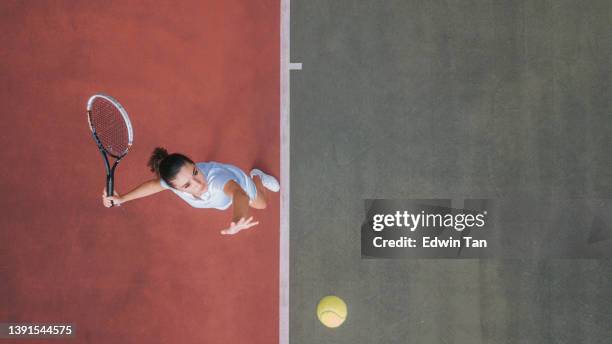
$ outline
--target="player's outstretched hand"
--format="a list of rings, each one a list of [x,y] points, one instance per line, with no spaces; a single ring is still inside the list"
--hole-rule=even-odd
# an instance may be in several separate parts
[[[114,192],[114,196],[109,197],[108,198],[106,189],[103,189],[102,199],[104,206],[108,208],[114,205],[117,206],[121,204],[122,202],[120,195],[115,191]]]
[[[242,218],[237,222],[231,222],[230,227],[221,231],[221,234],[226,235],[232,235],[236,234],[241,231],[252,227],[260,223],[257,221],[253,221],[253,217],[252,216],[247,219],[243,218]]]

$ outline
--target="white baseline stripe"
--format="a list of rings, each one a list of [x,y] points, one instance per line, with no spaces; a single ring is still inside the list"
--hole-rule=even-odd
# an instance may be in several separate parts
[[[289,263],[290,253],[289,249],[290,243],[289,229],[290,225],[290,58],[290,0],[281,0],[280,33],[281,38],[280,57],[280,80],[281,84],[280,107],[280,115],[281,173],[280,177],[281,191],[280,228],[279,277],[279,344],[289,344]]]

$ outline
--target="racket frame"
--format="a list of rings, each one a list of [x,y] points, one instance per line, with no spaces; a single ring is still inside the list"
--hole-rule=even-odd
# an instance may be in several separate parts
[[[98,148],[103,158],[106,175],[106,187],[107,195],[110,196],[114,195],[114,173],[119,163],[127,154],[133,142],[133,132],[131,122],[127,112],[123,106],[114,98],[105,94],[99,93],[90,97],[87,103],[87,112],[88,124]],[[91,114],[93,103],[97,98],[102,98],[110,102],[121,114],[128,131],[128,146],[122,155],[118,156],[106,150],[98,136],[95,129],[92,124]],[[108,155],[116,159],[111,167]],[[111,206],[115,205],[111,200]]]

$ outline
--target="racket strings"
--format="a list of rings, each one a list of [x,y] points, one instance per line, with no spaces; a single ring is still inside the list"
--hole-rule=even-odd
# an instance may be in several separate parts
[[[107,100],[102,98],[94,99],[91,110],[91,124],[98,138],[106,151],[114,156],[119,157],[123,155],[129,149],[129,133],[127,125],[120,111],[112,103]]]

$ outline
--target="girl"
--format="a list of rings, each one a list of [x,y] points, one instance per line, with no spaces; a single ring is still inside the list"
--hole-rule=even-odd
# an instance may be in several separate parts
[[[257,169],[253,169],[248,176],[240,169],[232,165],[213,162],[205,162],[195,163],[185,155],[178,153],[168,154],[166,149],[159,147],[154,150],[147,164],[157,177],[143,183],[131,191],[123,195],[117,193],[113,196],[107,196],[105,190],[102,197],[104,206],[109,207],[113,204],[119,205],[132,200],[152,195],[161,191],[169,189],[193,207],[200,208],[213,208],[224,210],[233,205],[233,214],[232,221],[229,227],[220,232],[225,235],[231,235],[257,225],[252,216],[247,218],[249,208],[266,209],[266,189],[277,193],[280,188],[278,181],[273,177]]]

